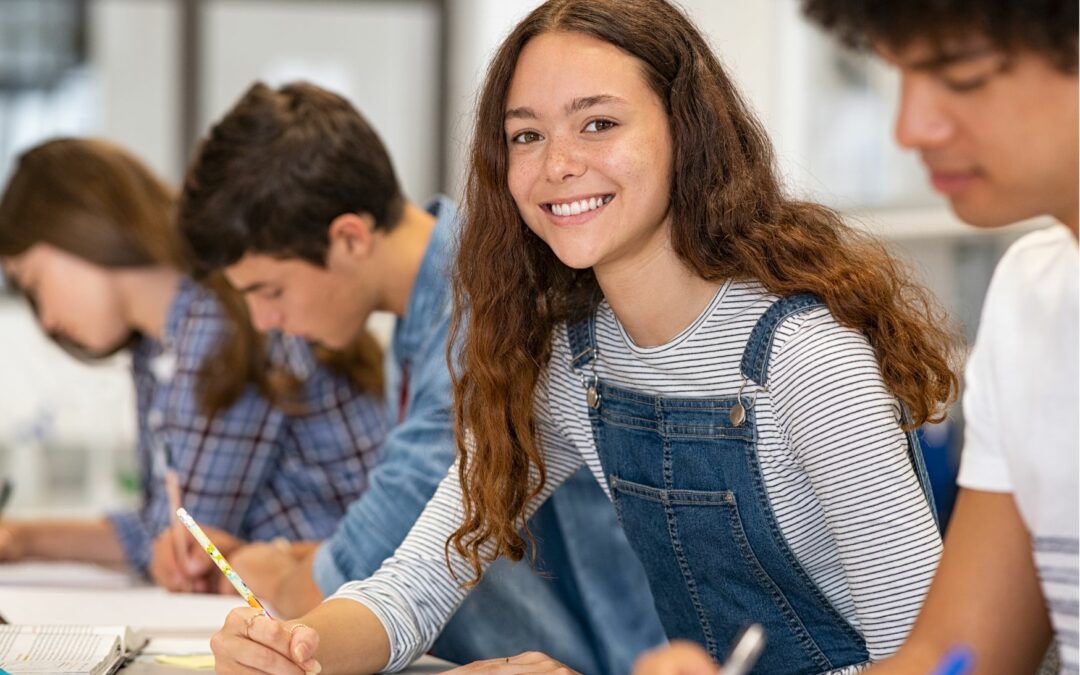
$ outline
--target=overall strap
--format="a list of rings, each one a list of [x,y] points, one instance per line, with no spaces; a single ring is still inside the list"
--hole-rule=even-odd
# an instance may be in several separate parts
[[[777,329],[784,320],[793,315],[825,304],[817,295],[807,293],[780,298],[759,318],[747,342],[741,362],[741,372],[744,377],[763,387],[767,387],[769,358]],[[905,433],[909,458],[934,518],[940,528],[935,501],[918,438],[913,430]],[[905,404],[900,400],[900,424],[904,426],[910,423],[910,415]]]
[[[762,387],[767,387],[769,358],[777,329],[784,320],[793,315],[820,306],[824,306],[824,302],[816,295],[809,292],[782,298],[773,303],[759,319],[752,331],[745,347],[740,367],[742,375]]]
[[[589,316],[572,324],[568,323],[566,327],[569,349],[571,355],[571,367],[575,370],[579,370],[592,361],[596,354],[595,319],[595,312],[590,312]]]

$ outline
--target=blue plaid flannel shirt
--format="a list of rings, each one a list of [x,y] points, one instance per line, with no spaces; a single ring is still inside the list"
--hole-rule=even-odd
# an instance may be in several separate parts
[[[350,503],[366,490],[368,473],[377,462],[388,427],[383,397],[358,392],[344,376],[331,373],[317,362],[305,340],[277,335],[270,336],[271,356],[303,380],[302,413],[289,415],[272,405],[251,386],[235,403],[210,420],[201,410],[196,396],[199,368],[225,334],[224,312],[213,293],[187,278],[180,285],[169,312],[163,342],[145,338],[132,349],[132,366],[137,403],[138,461],[143,501],[137,510],[108,515],[130,565],[145,573],[150,563],[152,540],[169,525],[170,511],[164,482],[166,444],[180,483],[183,504],[196,521],[250,540],[266,540],[281,536],[291,540],[317,540],[330,536]]]

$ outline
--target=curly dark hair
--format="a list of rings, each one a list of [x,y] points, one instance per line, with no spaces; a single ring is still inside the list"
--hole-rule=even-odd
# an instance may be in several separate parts
[[[1073,0],[916,0],[803,0],[803,11],[807,17],[837,35],[849,46],[865,50],[877,41],[895,49],[901,49],[916,39],[926,39],[939,46],[959,35],[977,34],[989,38],[994,45],[1006,51],[1029,50],[1045,54],[1060,69],[1067,72],[1077,72],[1078,3]]]
[[[387,150],[369,123],[346,99],[314,85],[300,82],[274,89],[256,82],[212,129],[199,148],[185,180],[179,206],[179,226],[189,248],[196,275],[230,266],[248,253],[299,258],[324,267],[331,220],[344,213],[368,213],[375,219],[376,228],[391,229],[400,219],[405,203]]]

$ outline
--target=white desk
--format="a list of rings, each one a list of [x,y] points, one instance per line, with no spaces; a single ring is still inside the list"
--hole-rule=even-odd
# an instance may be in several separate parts
[[[125,675],[190,675],[194,673],[210,671],[198,671],[154,663],[151,657],[140,657],[134,662],[119,671]],[[444,672],[454,667],[450,663],[428,656],[424,656],[403,672],[403,675],[430,675]]]
[[[193,639],[205,646],[205,653],[209,653],[209,637],[222,625],[229,610],[246,604],[237,596],[190,594],[172,594],[156,587],[144,585],[124,585],[125,577],[112,576],[99,568],[35,563],[27,566],[0,566],[0,615],[11,624],[74,624],[108,626],[129,626],[150,638],[153,649],[153,638],[182,638],[190,645]],[[156,663],[151,655],[143,655],[121,670],[124,675],[190,675],[196,671]],[[406,671],[410,675],[423,675],[443,672],[452,668],[452,664],[425,656]]]

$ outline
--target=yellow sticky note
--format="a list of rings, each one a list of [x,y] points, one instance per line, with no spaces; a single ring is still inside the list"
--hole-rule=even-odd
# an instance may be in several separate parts
[[[195,654],[191,655],[161,655],[155,656],[155,661],[162,664],[195,670],[213,670],[215,666],[214,656],[211,654]]]

